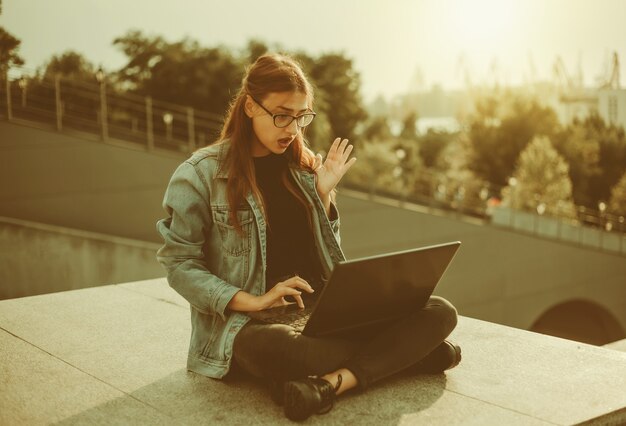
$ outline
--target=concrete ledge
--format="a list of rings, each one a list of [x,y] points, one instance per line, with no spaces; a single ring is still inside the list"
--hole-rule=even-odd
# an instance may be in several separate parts
[[[159,244],[51,225],[0,216],[0,300],[59,291],[63,291],[162,276],[163,268],[158,263],[155,256]]]
[[[626,339],[622,339],[624,340],[621,340],[604,345],[604,347],[615,350],[626,352]]]
[[[287,424],[279,407],[274,406],[259,383],[239,379],[216,381],[186,371],[185,364],[190,327],[188,304],[168,287],[164,279],[152,280],[0,301],[0,424],[35,424],[57,422],[64,424],[179,424]],[[451,337],[463,347],[463,363],[446,374],[394,378],[374,387],[370,392],[343,397],[329,414],[312,418],[308,423],[341,424],[521,424],[619,424],[626,421],[626,353],[528,332],[461,316],[457,329]]]

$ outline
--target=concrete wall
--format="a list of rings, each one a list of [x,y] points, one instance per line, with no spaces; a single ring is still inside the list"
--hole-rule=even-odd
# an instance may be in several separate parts
[[[142,242],[53,226],[0,217],[0,300],[4,299],[125,282],[150,278],[162,277],[165,273],[154,257],[159,244]]]
[[[147,241],[159,242],[160,238],[155,229],[155,222],[164,215],[161,205],[164,192],[172,172],[184,159],[185,155],[159,151],[148,153],[143,145],[120,142],[105,143],[71,135],[32,128],[0,121],[0,216],[4,216]]]

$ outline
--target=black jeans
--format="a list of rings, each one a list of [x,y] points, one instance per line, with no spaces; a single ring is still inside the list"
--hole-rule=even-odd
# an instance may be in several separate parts
[[[432,295],[426,305],[408,316],[389,325],[367,336],[334,338],[308,337],[288,326],[279,324],[267,324],[251,321],[239,332],[235,339],[233,353],[237,365],[247,372],[259,378],[280,381],[302,378],[312,375],[319,376],[344,368],[350,370],[355,376],[363,389],[372,383],[392,375],[413,365],[427,356],[450,334],[457,324],[457,312],[453,305],[445,299]]]

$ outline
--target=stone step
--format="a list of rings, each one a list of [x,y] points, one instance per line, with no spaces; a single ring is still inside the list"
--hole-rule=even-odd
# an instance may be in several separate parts
[[[273,405],[260,384],[240,379],[228,382],[209,379],[186,371],[185,362],[190,329],[188,303],[168,287],[165,278],[0,301],[0,424],[36,424],[58,422],[65,424],[179,424],[288,424],[280,408]],[[618,424],[626,422],[626,353],[525,331],[461,316],[457,327],[450,338],[463,348],[463,362],[445,374],[393,378],[375,386],[366,393],[343,396],[329,414],[311,417],[310,423],[338,424],[447,424],[599,424]]]

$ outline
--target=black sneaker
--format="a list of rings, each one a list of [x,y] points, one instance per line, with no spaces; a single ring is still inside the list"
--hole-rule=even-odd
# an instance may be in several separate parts
[[[447,343],[453,347],[455,351],[456,357],[455,356],[455,361],[447,368],[445,369],[450,369],[455,367],[460,363],[462,359],[461,348],[460,346],[451,342],[445,341],[445,343]]]
[[[281,381],[272,380],[267,383],[268,390],[271,398],[274,403],[282,407],[284,400],[284,383],[285,382]]]
[[[449,341],[445,340],[431,352],[431,353],[411,367],[410,366],[410,371],[417,373],[428,374],[438,374],[455,367],[460,363],[462,358],[461,353],[461,347]]]
[[[304,379],[286,382],[284,386],[284,412],[287,418],[294,421],[301,421],[306,419],[313,414],[324,414],[330,411],[333,407],[336,392],[339,388],[341,384],[341,375],[339,375],[336,387],[329,382],[321,378],[311,377]]]

